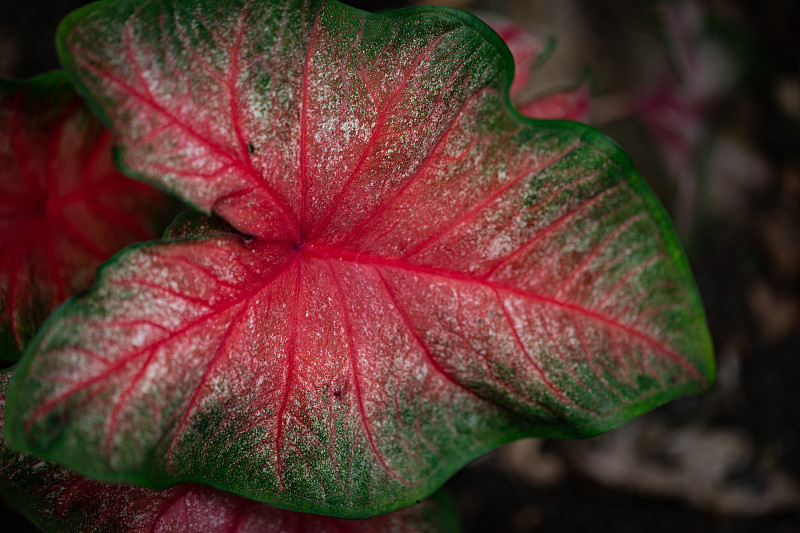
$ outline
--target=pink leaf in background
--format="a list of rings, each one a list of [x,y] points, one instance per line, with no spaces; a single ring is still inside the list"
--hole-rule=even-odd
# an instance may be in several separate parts
[[[509,91],[512,99],[516,98],[519,94],[529,83],[535,67],[542,59],[543,55],[551,44],[548,40],[536,35],[528,29],[501,16],[489,14],[480,14],[480,18],[494,30],[508,46],[514,61],[514,77]]]
[[[53,73],[25,82],[0,81],[0,358],[16,360],[42,322],[56,306],[79,291],[89,288],[94,280],[96,267],[129,243],[158,237],[172,213],[166,197],[152,188],[124,177],[115,168],[111,159],[111,136],[89,112],[60,73]]]
[[[571,88],[554,91],[547,95],[524,99],[520,98],[520,94],[530,82],[537,64],[542,62],[547,48],[553,44],[539,37],[527,28],[500,16],[481,14],[481,19],[497,32],[509,48],[514,60],[515,72],[510,94],[519,112],[528,117],[539,119],[556,119],[571,120],[588,123],[591,119],[591,92],[588,82],[584,81]]]
[[[544,119],[557,119],[572,120],[587,123],[591,121],[591,93],[588,82],[583,81],[576,88],[560,91],[517,105],[519,112],[531,118]]]

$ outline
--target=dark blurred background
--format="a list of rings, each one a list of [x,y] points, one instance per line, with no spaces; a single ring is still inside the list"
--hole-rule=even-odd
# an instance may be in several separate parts
[[[456,502],[465,532],[650,532],[800,532],[800,2],[793,0],[748,1],[744,0],[675,1],[611,0],[455,0],[432,2],[352,0],[346,3],[369,10],[385,10],[424,2],[504,15],[543,38],[555,38],[558,46],[524,92],[530,98],[575,85],[588,67],[592,94],[591,123],[623,145],[673,217],[702,294],[716,350],[719,380],[705,397],[680,399],[605,435],[584,441],[525,440],[508,445],[462,470],[447,485]],[[52,42],[59,19],[85,2],[78,0],[0,0],[0,77],[26,77],[58,67]],[[5,504],[0,524],[3,531],[36,531]]]

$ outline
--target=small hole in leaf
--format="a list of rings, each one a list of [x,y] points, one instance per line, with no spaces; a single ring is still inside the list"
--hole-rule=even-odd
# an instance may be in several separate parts
[[[250,154],[253,154],[255,150],[254,146],[250,143],[247,143],[247,147]]]

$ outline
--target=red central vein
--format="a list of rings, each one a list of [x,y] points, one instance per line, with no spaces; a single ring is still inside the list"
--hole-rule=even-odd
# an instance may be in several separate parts
[[[334,217],[343,197],[353,181],[357,178],[362,167],[370,154],[393,105],[418,67],[433,49],[450,34],[446,32],[428,44],[416,57],[393,92],[380,111],[373,130],[360,155],[358,162],[337,194],[333,202],[319,222],[309,234],[309,240],[313,238],[321,228],[325,228],[326,224]]]
[[[307,125],[308,103],[308,76],[311,63],[312,51],[315,41],[318,20],[321,10],[316,13],[312,22],[310,35],[304,63],[303,74],[301,82],[300,136],[299,142],[298,165],[298,170],[299,176],[298,183],[300,190],[301,212],[299,226],[301,230],[305,221],[307,186],[307,181],[306,170],[308,162],[307,149]]]
[[[292,334],[289,342],[288,351],[286,375],[284,382],[284,393],[276,417],[275,447],[276,461],[276,474],[281,490],[284,490],[283,473],[283,463],[281,451],[281,444],[283,433],[283,420],[292,386],[294,377],[295,356],[298,332],[298,321],[299,299],[301,285],[302,263],[298,255],[296,260],[297,266],[297,275],[295,285],[292,319]]]
[[[326,263],[335,283],[337,289],[345,327],[350,361],[356,399],[366,436],[374,455],[386,471],[393,477],[406,486],[410,486],[409,482],[401,477],[387,464],[385,459],[380,452],[374,439],[365,408],[362,394],[357,359],[357,355],[353,343],[352,323],[344,300],[344,293],[339,279],[332,264],[329,260]]]
[[[514,295],[519,297],[566,310],[588,317],[609,327],[641,341],[665,357],[673,361],[700,381],[705,382],[705,378],[684,358],[648,335],[629,326],[612,317],[607,316],[579,304],[555,298],[551,296],[522,289],[499,282],[460,272],[406,262],[402,260],[345,251],[309,243],[302,252],[329,262],[342,261],[350,263],[409,272],[419,275],[443,278],[453,281],[459,281]]]

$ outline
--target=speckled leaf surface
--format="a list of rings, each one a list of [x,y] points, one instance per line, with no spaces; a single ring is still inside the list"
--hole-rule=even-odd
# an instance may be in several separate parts
[[[194,204],[223,218],[235,231],[186,231],[185,237],[129,249],[102,270],[96,289],[55,313],[23,360],[9,395],[8,440],[16,449],[58,460],[88,475],[164,487],[182,481],[202,482],[283,507],[353,517],[377,514],[422,500],[466,462],[504,442],[526,435],[574,437],[596,434],[683,393],[702,391],[713,377],[713,362],[702,310],[687,267],[663,211],[620,150],[598,132],[574,122],[531,122],[507,105],[512,61],[500,38],[475,18],[453,10],[425,7],[375,16],[332,2],[208,2],[163,1],[98,3],[74,14],[61,26],[59,44],[66,68],[121,140],[119,159],[127,171],[166,185]]]
[[[157,237],[168,220],[170,206],[166,198],[152,188],[124,177],[114,167],[111,158],[111,137],[99,121],[92,116],[61,73],[51,73],[26,82],[0,81],[0,359],[16,360],[52,309],[69,297],[92,284],[97,267],[114,253],[130,243]]]
[[[182,484],[160,491],[129,485],[104,483],[88,479],[61,466],[9,450],[5,444],[2,415],[7,389],[13,372],[7,370],[0,373],[0,494],[46,532],[117,533],[454,533],[458,531],[457,520],[447,496],[440,492],[418,505],[375,518],[350,520],[294,512],[276,508],[202,485]]]

